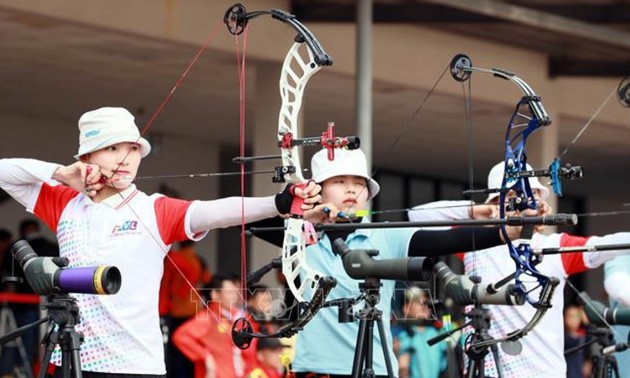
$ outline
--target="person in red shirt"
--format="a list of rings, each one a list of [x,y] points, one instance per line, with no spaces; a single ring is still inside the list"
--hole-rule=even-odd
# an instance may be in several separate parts
[[[195,366],[194,377],[199,378],[211,377],[218,378],[235,378],[244,376],[244,364],[241,350],[233,344],[231,337],[232,324],[240,315],[238,310],[239,304],[239,288],[233,277],[221,274],[216,274],[211,281],[208,306],[207,312],[199,311],[197,315],[180,326],[173,334],[173,343]]]
[[[248,288],[247,309],[248,316],[253,328],[254,332],[258,332],[268,334],[274,331],[271,321],[273,320],[271,315],[272,311],[272,303],[273,299],[271,291],[268,286],[261,284],[255,284]]]
[[[209,275],[194,247],[195,242],[191,240],[179,242],[179,248],[168,253],[164,263],[164,274],[160,289],[160,306],[167,305],[163,307],[165,311],[164,315],[167,322],[169,335],[185,322],[195,315],[201,307],[201,299],[196,296],[195,289],[199,289],[209,282]],[[167,366],[168,376],[177,377],[190,377],[194,370],[193,364],[175,347],[171,338],[167,344]]]
[[[289,347],[282,344],[280,340],[276,338],[263,338],[258,341],[257,352],[257,365],[245,376],[249,378],[280,378],[284,376],[283,371],[282,356],[283,348]]]

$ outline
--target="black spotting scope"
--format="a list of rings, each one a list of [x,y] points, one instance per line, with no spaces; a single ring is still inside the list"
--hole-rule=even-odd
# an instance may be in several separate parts
[[[342,239],[338,238],[333,243],[332,247],[334,252],[342,257],[343,264],[347,273],[351,278],[358,279],[375,278],[389,280],[416,281],[428,281],[432,278],[431,269],[433,263],[432,259],[425,257],[411,257],[405,258],[376,260],[372,257],[379,255],[377,250],[350,250]]]
[[[592,300],[586,292],[581,292],[578,298],[580,302],[584,305],[584,309],[588,319],[592,323],[599,325],[618,325],[630,325],[630,308],[623,308],[619,309],[606,307],[602,302]]]
[[[444,262],[437,262],[433,268],[433,272],[441,286],[445,289],[446,296],[452,299],[458,305],[463,306],[475,304],[484,305],[523,305],[525,301],[524,291],[516,289],[515,284],[506,284],[495,290],[491,285],[483,287],[483,285],[474,283],[469,276],[455,274]]]

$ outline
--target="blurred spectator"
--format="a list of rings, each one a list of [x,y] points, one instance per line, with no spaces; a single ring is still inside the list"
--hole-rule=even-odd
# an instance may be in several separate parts
[[[58,244],[50,240],[43,235],[41,231],[40,224],[38,221],[32,218],[29,218],[22,220],[19,226],[20,239],[25,239],[39,256],[59,256],[59,249]]]
[[[583,322],[584,316],[582,308],[576,305],[569,305],[564,308],[565,341],[564,346],[565,351],[585,343],[587,339],[585,330],[583,326]],[[585,357],[585,353],[584,349],[580,349],[570,354],[565,354],[565,358],[567,365],[567,378],[582,378],[583,374],[583,368]]]
[[[194,247],[195,243],[190,240],[179,242],[179,248],[168,253],[167,257],[164,262],[164,272],[160,290],[160,313],[168,328],[168,333],[172,334],[186,321],[195,315],[201,306],[201,300],[194,291],[208,283],[210,276],[196,251]],[[192,376],[194,371],[194,365],[173,345],[172,340],[168,339],[166,353],[167,376],[174,378],[186,378]]]
[[[273,320],[271,315],[273,298],[270,290],[268,286],[261,284],[255,284],[248,288],[247,311],[249,315],[249,319],[255,332],[259,332],[267,334],[274,332],[270,323]]]
[[[271,292],[268,286],[261,284],[256,284],[248,287],[247,306],[247,318],[251,325],[254,332],[266,334],[272,334],[275,330],[271,322],[271,317],[272,299]],[[249,348],[242,351],[243,358],[245,365],[246,371],[250,371],[253,367],[257,366],[257,348],[259,340],[254,337]]]
[[[0,258],[1,276],[3,280],[6,277],[13,276],[12,267],[13,263],[13,259],[11,255],[10,248],[13,243],[12,233],[5,229],[0,229]],[[4,376],[13,373],[15,367],[20,363],[21,359],[18,354],[17,349],[13,347],[3,346],[1,355],[0,356],[0,375]],[[14,284],[6,284],[2,280],[2,291],[14,291]],[[7,329],[2,331],[8,331]]]
[[[283,343],[277,338],[266,338],[264,339],[260,339],[256,350],[256,366],[253,367],[246,376],[249,378],[280,378],[284,376],[283,359],[283,349],[289,346],[281,344]]]
[[[231,336],[232,324],[239,315],[238,307],[239,301],[239,288],[233,277],[216,273],[209,284],[210,294],[210,300],[207,313],[199,312],[196,316],[182,324],[173,334],[173,343],[184,355],[194,363],[195,368],[194,377],[199,378],[235,378],[244,376],[244,365],[241,350],[233,344]]]
[[[426,290],[415,287],[411,287],[405,291],[405,297],[403,309],[403,317],[392,330],[398,347],[399,373],[400,378],[438,378],[447,366],[446,350],[447,346],[444,341],[429,347],[427,341],[440,333],[434,325],[429,305],[430,298]]]
[[[13,275],[13,258],[10,251],[10,248],[14,241],[13,240],[12,235],[8,230],[4,229],[0,229],[0,269],[2,278]],[[2,289],[4,290],[5,285],[2,281]]]

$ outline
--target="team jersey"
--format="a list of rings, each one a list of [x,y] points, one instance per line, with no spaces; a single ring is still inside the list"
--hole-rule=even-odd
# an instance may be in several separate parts
[[[133,186],[96,204],[87,196],[50,179],[58,165],[27,159],[12,159],[12,165],[0,169],[0,186],[41,219],[56,233],[61,256],[69,259],[68,269],[81,267],[116,266],[122,275],[122,285],[118,293],[111,295],[71,294],[76,299],[80,312],[80,321],[75,328],[85,336],[80,351],[82,369],[86,371],[135,374],[165,374],[164,353],[158,313],[158,292],[163,269],[163,259],[173,242],[188,239],[198,240],[206,234],[194,235],[190,228],[188,210],[196,203],[164,197],[158,194],[148,196]],[[61,362],[61,352],[57,349],[50,360],[58,366]]]
[[[489,376],[497,376],[496,363],[501,364],[504,378],[541,378],[566,377],[566,363],[564,358],[563,291],[567,277],[598,266],[622,254],[629,254],[628,250],[602,252],[575,252],[543,256],[542,262],[536,266],[542,274],[558,278],[560,282],[552,299],[552,306],[533,330],[520,340],[522,351],[516,356],[508,355],[499,348],[499,361],[495,362],[490,352],[485,358],[485,373]],[[482,280],[481,286],[501,280],[515,271],[515,264],[510,256],[506,245],[494,247],[464,254],[465,274],[480,276]],[[490,312],[491,322],[489,333],[493,338],[502,338],[511,332],[521,328],[531,319],[536,310],[527,303],[521,306],[486,306]],[[626,243],[630,240],[630,233],[619,233],[602,236],[582,237],[556,233],[546,235],[535,233],[531,241],[532,248],[546,248]],[[409,214],[410,221],[420,221],[469,219],[469,201],[440,201],[414,208]],[[537,285],[531,282],[525,282],[526,287],[530,289]],[[529,294],[538,299],[539,289]]]

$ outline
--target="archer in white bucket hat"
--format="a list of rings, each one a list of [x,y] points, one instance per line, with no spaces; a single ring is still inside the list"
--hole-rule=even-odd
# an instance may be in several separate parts
[[[335,277],[337,284],[330,292],[331,297],[347,297],[354,298],[361,295],[358,278],[364,273],[361,264],[353,264],[353,257],[340,257],[340,242],[344,243],[348,250],[377,250],[379,255],[373,260],[381,260],[383,268],[379,273],[373,272],[374,276],[387,275],[385,264],[389,261],[410,256],[439,256],[479,247],[480,239],[488,247],[502,244],[498,229],[487,227],[429,230],[410,227],[396,228],[373,224],[369,229],[349,229],[332,227],[318,235],[318,240],[306,247],[305,260],[310,267],[318,272],[318,276]],[[322,185],[321,202],[310,212],[305,212],[305,219],[315,223],[356,223],[370,223],[369,210],[365,202],[379,193],[380,187],[371,177],[364,153],[360,150],[335,150],[334,160],[328,160],[327,151],[323,149],[314,155],[311,162],[312,180]],[[296,371],[344,375],[350,375],[352,366],[338,361],[352,361],[354,354],[354,341],[359,330],[357,322],[338,327],[337,317],[324,316],[319,312],[316,316],[319,327],[305,327],[298,335],[298,345],[331,345],[326,348],[319,348],[315,355],[304,348],[297,347],[292,366]],[[383,278],[382,299],[378,306],[386,320],[391,317],[391,301],[395,288],[395,280]],[[387,375],[387,362],[383,357],[375,360],[373,368],[376,375]],[[405,277],[400,278],[422,279],[421,268]],[[381,348],[375,338],[369,347]],[[396,359],[390,344],[387,353]],[[385,334],[390,333],[389,324],[385,321]]]
[[[78,307],[91,310],[81,314],[81,326],[90,331],[89,342],[82,345],[82,364],[85,376],[106,375],[144,377],[166,377],[163,345],[155,340],[161,340],[157,299],[164,266],[164,255],[174,243],[189,240],[198,241],[205,237],[209,230],[235,226],[289,213],[294,196],[302,198],[300,210],[308,211],[321,200],[321,187],[312,182],[292,190],[288,189],[274,196],[213,198],[209,200],[185,200],[166,196],[159,193],[145,193],[133,184],[143,157],[149,153],[150,145],[141,137],[130,113],[122,108],[102,108],[84,114],[79,122],[81,134],[78,160],[68,165],[31,159],[15,158],[0,159],[0,187],[28,210],[38,217],[56,233],[61,257],[70,258],[72,267],[92,266],[96,264],[114,265],[124,274],[122,290],[113,279],[102,274],[103,284],[95,285],[89,274],[83,274],[84,282],[73,282],[74,287],[83,288],[84,293],[117,295],[81,295],[76,298]],[[63,358],[57,350],[51,357],[51,361],[59,363]],[[95,356],[94,364],[86,363],[85,356]],[[43,291],[49,290],[46,284],[40,284]],[[199,323],[193,323],[196,334]]]
[[[313,156],[311,162],[312,180],[319,184],[330,178],[338,176],[354,176],[366,178],[369,192],[368,199],[374,198],[380,190],[380,185],[373,179],[370,176],[367,165],[367,160],[362,150],[358,149],[353,150],[339,149],[335,149],[335,156],[333,160],[328,160],[328,149],[322,149]]]
[[[78,125],[80,133],[79,140],[79,148],[78,152],[74,157],[77,159],[86,154],[120,143],[126,142],[137,143],[140,147],[141,157],[144,158],[150,153],[151,149],[150,143],[146,139],[141,136],[137,126],[134,121],[134,116],[126,109],[118,107],[105,107],[84,113],[78,121]]]
[[[503,179],[505,162],[501,162],[497,164],[490,170],[487,181],[487,189],[500,189],[502,184]],[[532,177],[528,179],[532,190],[539,190],[540,192],[541,199],[545,199],[550,195],[549,189],[542,184],[537,177]],[[487,198],[485,202],[486,204],[491,202],[498,197],[499,197],[500,193],[490,193]],[[526,171],[531,171],[534,169],[528,164],[526,164]]]

